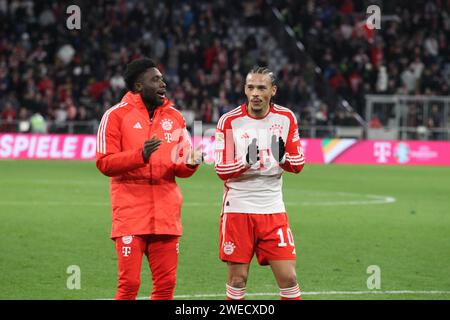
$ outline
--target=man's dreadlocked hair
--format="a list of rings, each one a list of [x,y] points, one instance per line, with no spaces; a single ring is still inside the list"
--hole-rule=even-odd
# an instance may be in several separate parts
[[[269,75],[272,85],[275,85],[276,83],[276,79],[274,74],[271,70],[266,67],[263,67],[257,66],[253,68],[248,74],[265,74]]]

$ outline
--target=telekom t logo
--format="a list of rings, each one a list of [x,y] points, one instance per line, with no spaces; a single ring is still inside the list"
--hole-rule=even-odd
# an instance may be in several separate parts
[[[172,141],[172,134],[170,133],[165,132],[164,135],[164,137],[167,142],[167,143],[171,143]]]
[[[122,249],[123,256],[128,257],[131,252],[131,247],[123,246]]]
[[[375,142],[374,145],[374,155],[377,159],[377,162],[382,163],[387,163],[388,161],[388,157],[392,156],[391,155],[391,143],[387,142]]]

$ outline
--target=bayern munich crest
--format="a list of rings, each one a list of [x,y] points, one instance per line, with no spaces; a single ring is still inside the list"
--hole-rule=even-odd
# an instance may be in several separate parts
[[[132,236],[123,236],[122,238],[122,242],[125,244],[130,244],[132,242],[133,238]]]
[[[223,246],[223,250],[226,255],[231,255],[233,253],[236,246],[231,242],[225,242]]]
[[[167,131],[172,129],[173,125],[173,121],[169,119],[163,119],[160,123],[163,129],[163,130]]]
[[[269,129],[270,132],[274,135],[279,136],[277,137],[282,136],[282,134],[283,126],[279,124],[276,124],[276,123],[272,125]]]

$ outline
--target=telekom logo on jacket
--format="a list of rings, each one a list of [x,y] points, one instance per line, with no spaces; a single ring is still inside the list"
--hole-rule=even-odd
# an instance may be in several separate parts
[[[375,156],[378,163],[387,163],[388,161],[388,157],[390,157],[392,152],[391,151],[391,143],[387,142],[375,142],[374,145],[374,156]]]

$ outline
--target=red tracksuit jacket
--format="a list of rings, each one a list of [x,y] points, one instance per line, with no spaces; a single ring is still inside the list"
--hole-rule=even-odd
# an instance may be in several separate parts
[[[182,114],[174,108],[172,102],[165,98],[164,104],[156,109],[151,120],[147,110],[139,94],[128,92],[119,103],[105,112],[98,128],[96,162],[97,168],[104,174],[110,177],[110,194],[112,210],[112,221],[111,238],[129,235],[148,234],[157,234],[182,235],[180,212],[183,199],[179,188],[174,177],[189,177],[196,171],[197,167],[193,168],[186,166],[183,158],[191,144]],[[142,155],[143,142],[155,135],[163,141],[158,150],[150,156],[148,163],[144,162]]]

